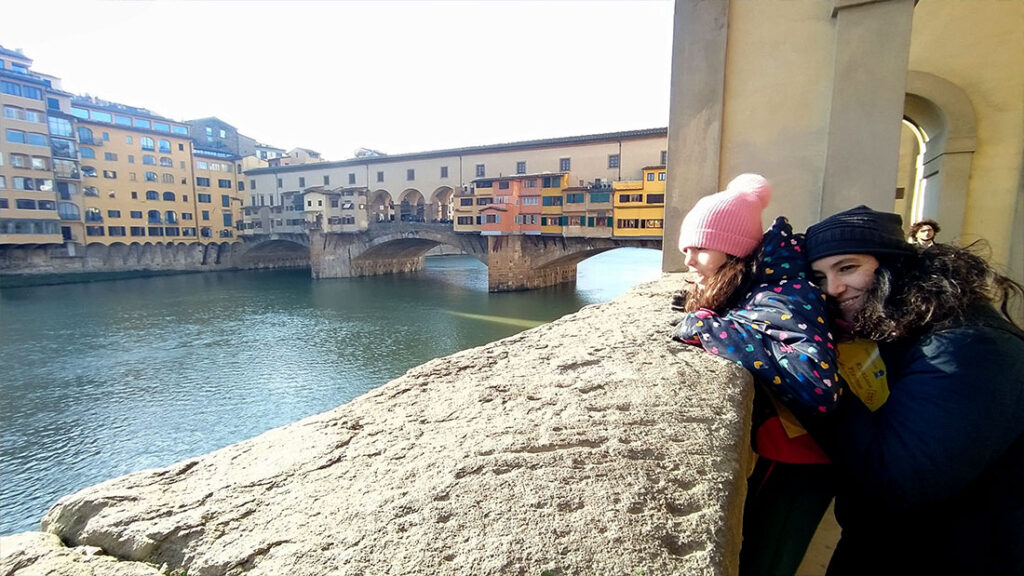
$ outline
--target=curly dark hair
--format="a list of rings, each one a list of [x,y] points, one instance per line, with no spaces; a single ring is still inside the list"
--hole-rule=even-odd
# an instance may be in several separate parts
[[[939,224],[935,221],[931,219],[926,219],[914,223],[910,228],[909,233],[909,237],[911,241],[915,240],[919,230],[925,226],[931,227],[936,235],[941,231]]]
[[[707,279],[704,286],[693,286],[687,293],[684,308],[685,312],[692,312],[704,308],[720,314],[731,308],[735,307],[743,295],[749,292],[755,272],[756,264],[760,255],[760,249],[743,258],[727,254],[726,260],[712,277]]]
[[[963,248],[944,244],[937,244],[919,253],[900,256],[878,256],[879,266],[875,272],[875,281],[854,321],[854,330],[858,335],[878,341],[892,341],[959,324],[965,320],[970,309],[980,303],[995,304],[1006,319],[1016,325],[1009,310],[1010,302],[1024,298],[1024,287],[996,271],[979,252],[988,248],[986,243],[979,241]]]

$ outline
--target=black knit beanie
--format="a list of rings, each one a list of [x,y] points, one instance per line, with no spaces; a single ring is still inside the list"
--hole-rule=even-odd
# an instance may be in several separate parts
[[[915,249],[905,238],[902,226],[902,218],[898,214],[876,211],[862,205],[851,209],[835,214],[808,228],[806,234],[806,246],[808,259],[812,262],[825,257],[843,254],[890,254],[903,255],[916,253]]]

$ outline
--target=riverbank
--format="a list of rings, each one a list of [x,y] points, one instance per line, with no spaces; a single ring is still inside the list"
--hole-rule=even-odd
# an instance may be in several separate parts
[[[0,275],[0,288],[9,288],[56,285],[76,283],[85,283],[167,276],[202,273],[201,271],[191,270],[133,270],[131,271],[93,272],[73,273],[37,274],[6,274]]]
[[[109,246],[97,244],[83,245],[69,242],[63,245],[20,246],[16,245],[0,245],[0,287],[30,286],[144,277],[182,273],[258,269],[309,268],[309,251],[302,246],[283,243],[268,250],[262,250],[256,260],[247,256],[245,242],[206,243],[114,244]]]

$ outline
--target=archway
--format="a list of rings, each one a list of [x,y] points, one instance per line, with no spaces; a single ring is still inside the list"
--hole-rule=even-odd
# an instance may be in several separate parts
[[[368,206],[369,216],[370,223],[378,222],[390,222],[394,220],[394,202],[391,194],[382,188],[373,192]]]
[[[400,220],[404,222],[423,222],[425,219],[425,208],[423,195],[418,190],[412,189],[407,189],[400,195]]]
[[[454,193],[454,188],[443,186],[434,191],[431,198],[430,205],[430,220],[449,224],[452,220],[452,212]]]
[[[896,200],[895,210],[903,215],[907,225],[925,218],[935,219],[942,227],[941,241],[953,241],[961,236],[973,157],[977,142],[975,114],[972,104],[964,91],[954,84],[938,76],[918,71],[908,71],[904,111],[904,126],[901,144],[900,182],[898,186],[905,190],[904,198]]]

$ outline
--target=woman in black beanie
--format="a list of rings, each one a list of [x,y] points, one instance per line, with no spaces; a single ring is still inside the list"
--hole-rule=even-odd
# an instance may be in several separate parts
[[[808,422],[808,427],[838,468],[840,484],[835,513],[843,531],[827,574],[1024,574],[1024,333],[1011,321],[1007,302],[1024,294],[1021,285],[1000,274],[972,250],[937,244],[922,252],[904,240],[900,216],[860,206],[825,219],[806,231],[807,252],[817,281],[828,296],[834,330],[876,342],[884,367],[874,366],[870,375],[887,385],[882,402],[869,408],[854,394],[845,394],[838,409],[822,422]],[[844,369],[843,377],[849,382],[864,380],[862,375]],[[841,346],[840,365],[845,368]]]

